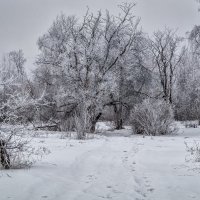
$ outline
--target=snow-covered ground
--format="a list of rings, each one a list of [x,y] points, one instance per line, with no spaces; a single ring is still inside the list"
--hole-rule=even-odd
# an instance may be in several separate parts
[[[181,127],[180,134],[175,136],[151,137],[146,137],[131,135],[131,130],[126,130],[114,132],[110,131],[92,139],[81,141],[65,138],[63,140],[60,134],[38,135],[32,142],[48,147],[51,153],[42,160],[38,162],[30,169],[10,170],[8,171],[4,170],[0,171],[0,200],[38,200],[42,199],[51,200],[100,200],[104,199],[125,200],[181,200],[200,199],[200,164],[193,162],[192,158],[186,150],[184,142],[188,142],[188,145],[192,145],[194,140],[200,142],[200,128],[187,128]]]

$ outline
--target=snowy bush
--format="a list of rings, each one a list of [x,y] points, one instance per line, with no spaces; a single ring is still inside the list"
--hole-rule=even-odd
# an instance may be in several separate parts
[[[174,125],[174,118],[173,111],[170,105],[163,100],[146,99],[141,103],[136,105],[134,109],[131,112],[131,121],[134,133],[139,134],[143,134],[156,136],[157,135],[164,135],[173,133],[177,131]]]
[[[185,123],[185,127],[188,128],[197,128],[199,123],[197,119],[196,121],[186,121]]]
[[[24,132],[23,130],[19,128],[15,128],[10,126],[11,127],[2,128],[1,126],[0,131],[0,168],[6,169],[10,169],[10,168],[14,169],[19,168],[23,168],[30,167],[36,160],[40,159],[46,154],[51,153],[44,147],[38,147],[36,148],[31,145],[31,139],[28,139],[28,137]]]

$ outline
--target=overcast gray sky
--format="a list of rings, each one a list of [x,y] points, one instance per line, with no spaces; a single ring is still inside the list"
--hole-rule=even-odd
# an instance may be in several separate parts
[[[113,13],[118,13],[117,5],[125,0],[0,0],[0,55],[11,50],[23,49],[23,50],[28,61],[27,66],[30,70],[38,52],[36,43],[39,36],[46,32],[58,14],[62,12],[68,15],[75,15],[82,16],[86,10],[87,5],[92,11],[108,9]],[[200,24],[200,13],[197,11],[198,7],[194,0],[136,0],[137,5],[135,11],[136,16],[141,17],[141,25],[145,31],[151,34],[153,31],[166,26],[174,28],[178,28],[180,34],[184,35],[188,31],[196,24]]]

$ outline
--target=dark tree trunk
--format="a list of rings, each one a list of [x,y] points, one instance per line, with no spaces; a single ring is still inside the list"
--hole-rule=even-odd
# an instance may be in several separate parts
[[[118,103],[117,101],[116,103],[113,96],[113,94],[110,94],[110,97],[112,101],[113,102],[109,104],[112,105],[114,110],[114,118],[115,128],[118,130],[123,129],[123,120],[122,116],[123,110],[122,100],[120,96]]]
[[[91,123],[91,126],[89,131],[91,132],[89,133],[94,133],[95,132],[96,124],[100,118],[102,114],[103,113],[99,113]]]
[[[7,152],[5,145],[6,145],[4,140],[0,140],[0,161],[1,165],[5,168],[3,169],[10,169],[10,158],[8,153]]]
[[[116,129],[118,130],[123,129],[123,123],[122,114],[123,110],[121,102],[119,105],[119,109],[118,107],[116,111],[115,109],[116,113],[115,111],[115,116],[116,120],[115,121]]]
[[[117,120],[116,125],[116,129],[118,130],[123,129],[123,121],[124,120],[121,119]]]

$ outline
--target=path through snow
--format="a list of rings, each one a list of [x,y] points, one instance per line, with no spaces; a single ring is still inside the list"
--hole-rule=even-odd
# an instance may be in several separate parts
[[[0,171],[0,200],[5,200],[9,199],[18,200],[40,200],[44,199],[51,200],[100,200],[105,199],[128,200],[180,200],[200,199],[200,192],[199,188],[200,182],[200,169],[196,168],[198,165],[191,162],[186,162],[185,159],[187,153],[185,149],[184,141],[191,143],[195,140],[200,140],[200,129],[189,129],[185,131],[191,131],[195,130],[196,134],[188,138],[186,133],[182,136],[162,137],[144,137],[139,136],[125,137],[109,137],[101,136],[95,139],[83,141],[72,140],[68,139],[59,139],[59,137],[37,138],[34,142],[41,143],[49,148],[51,152],[43,161],[39,162],[33,167],[27,170]]]

